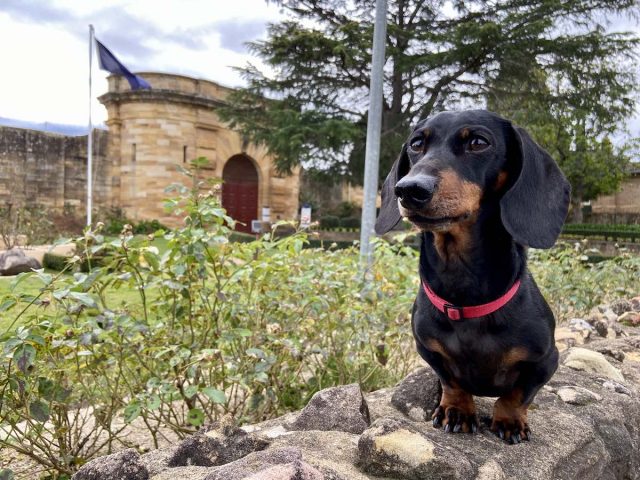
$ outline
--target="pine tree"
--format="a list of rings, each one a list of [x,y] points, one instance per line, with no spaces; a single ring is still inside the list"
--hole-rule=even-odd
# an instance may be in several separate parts
[[[606,33],[604,22],[608,14],[629,14],[637,8],[634,0],[519,0],[487,1],[389,0],[388,15],[380,176],[387,172],[412,124],[436,111],[458,108],[482,108],[497,76],[522,77],[521,65],[534,61],[548,77],[565,78],[599,72],[588,84],[572,84],[574,89],[557,95],[549,89],[549,96],[559,104],[575,97],[588,96],[585,107],[591,106],[594,119],[604,112],[597,105],[601,96],[619,99],[615,105],[627,112],[631,100],[624,98],[636,78],[624,76],[617,80],[615,69],[601,68],[604,59],[614,60],[630,56],[637,39],[632,34]],[[362,180],[375,0],[283,0],[279,2],[289,19],[269,26],[268,39],[249,44],[250,50],[264,61],[272,72],[268,74],[251,65],[240,69],[248,85],[231,95],[228,106],[221,110],[221,116],[254,142],[263,142],[277,159],[277,167],[284,172],[300,164],[347,176],[350,180],[358,182]]]

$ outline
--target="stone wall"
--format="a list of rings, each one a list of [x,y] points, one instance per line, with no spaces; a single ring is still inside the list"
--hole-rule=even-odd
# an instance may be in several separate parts
[[[9,203],[21,205],[37,203],[61,211],[66,204],[82,210],[86,204],[86,188],[87,136],[72,137],[25,129],[0,126],[0,206]],[[93,139],[94,189],[93,200],[96,207],[109,205],[111,185],[110,166],[106,160],[108,136],[107,132],[95,129]]]
[[[640,170],[635,170],[631,176],[622,182],[620,190],[612,195],[602,196],[591,202],[592,214],[595,217],[599,217],[603,220],[596,223],[640,223]]]
[[[270,206],[272,221],[296,218],[298,213],[299,173],[288,176],[277,175],[272,157],[263,146],[252,144],[222,123],[215,111],[231,90],[211,82],[177,75],[153,73],[142,73],[152,86],[151,90],[131,91],[127,81],[117,76],[110,76],[108,93],[99,98],[108,110],[108,132],[96,130],[94,137],[94,207],[121,207],[127,216],[135,220],[156,219],[169,226],[177,226],[182,220],[164,211],[165,188],[175,182],[189,183],[189,179],[179,174],[179,167],[198,157],[207,157],[211,165],[201,173],[205,177],[221,178],[226,161],[239,154],[249,158],[256,169],[258,180],[258,202],[255,208],[255,219],[259,219],[261,207]],[[83,216],[86,203],[86,137],[72,137],[9,127],[0,127],[0,202],[37,203],[60,210],[66,205],[75,206]]]

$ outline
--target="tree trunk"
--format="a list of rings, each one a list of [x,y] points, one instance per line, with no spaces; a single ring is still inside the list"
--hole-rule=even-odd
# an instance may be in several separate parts
[[[575,194],[573,194],[571,200],[571,208],[572,206],[570,217],[570,223],[583,223],[582,197]]]

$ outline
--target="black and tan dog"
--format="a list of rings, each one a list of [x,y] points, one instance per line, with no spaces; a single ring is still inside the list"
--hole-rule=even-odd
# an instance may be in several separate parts
[[[473,395],[499,397],[494,406],[491,430],[511,444],[530,439],[527,410],[536,393],[552,376],[558,365],[558,352],[554,344],[555,319],[526,266],[526,247],[551,248],[560,232],[569,206],[570,186],[551,156],[534,142],[526,132],[500,117],[487,111],[473,110],[458,112],[443,112],[417,125],[385,180],[382,192],[382,206],[375,226],[378,234],[389,232],[404,216],[422,231],[420,266],[421,287],[413,308],[412,323],[418,352],[437,374],[442,384],[442,398],[432,417],[434,427],[444,426],[446,432],[476,432],[478,425]]]

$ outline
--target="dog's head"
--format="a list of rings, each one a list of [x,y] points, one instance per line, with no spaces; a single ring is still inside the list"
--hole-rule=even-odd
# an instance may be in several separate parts
[[[550,248],[559,235],[567,213],[570,193],[570,185],[551,156],[530,138],[527,132],[493,113],[481,110],[443,112],[418,124],[409,137],[386,179],[382,189],[382,204],[375,228],[378,235],[389,231],[404,217],[423,230],[446,231],[459,223],[473,221],[477,216],[484,202],[494,198],[499,204],[502,223],[515,241],[523,245],[541,248]]]

